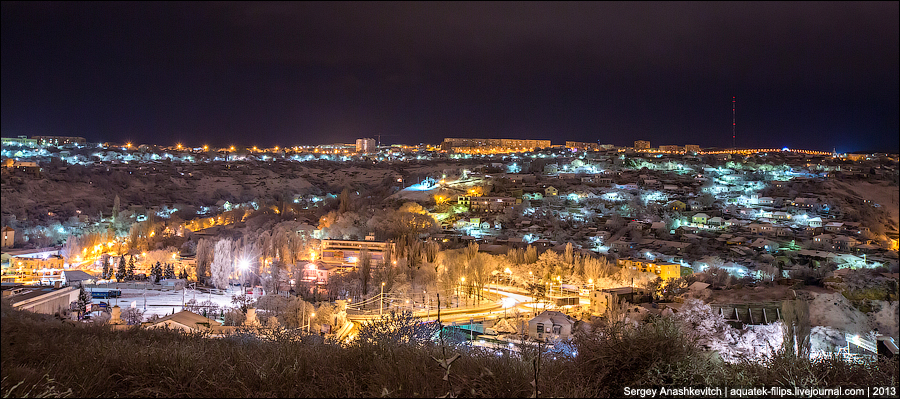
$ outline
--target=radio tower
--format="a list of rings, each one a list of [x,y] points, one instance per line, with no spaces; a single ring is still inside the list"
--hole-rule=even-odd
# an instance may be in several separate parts
[[[735,98],[733,95],[733,102],[732,100],[733,110],[733,127],[732,144],[732,148],[736,150],[735,141],[735,125],[736,127],[735,120]]]

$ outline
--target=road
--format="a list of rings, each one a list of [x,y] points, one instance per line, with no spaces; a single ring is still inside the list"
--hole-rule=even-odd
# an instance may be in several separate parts
[[[530,294],[520,289],[492,284],[485,288],[486,292],[500,296],[500,299],[486,301],[479,305],[440,309],[441,323],[448,325],[455,323],[467,323],[471,320],[476,322],[488,320],[494,320],[512,315],[517,312],[528,314],[533,314],[546,308],[546,304],[535,302]],[[362,323],[379,318],[379,313],[356,313],[348,312],[348,319],[354,326],[341,328],[337,339],[343,339],[348,336],[355,336],[356,323]],[[421,310],[413,312],[413,315],[424,320],[437,320],[437,314],[436,310]],[[581,302],[585,302],[587,298],[581,298]],[[388,312],[389,307],[383,311]]]

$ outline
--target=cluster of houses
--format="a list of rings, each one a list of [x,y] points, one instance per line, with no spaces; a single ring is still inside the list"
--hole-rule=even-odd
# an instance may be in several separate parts
[[[655,170],[635,168],[622,162],[618,155],[598,153],[593,159],[556,158],[535,173],[471,173],[488,182],[484,196],[460,195],[456,203],[469,211],[469,216],[444,225],[445,231],[433,239],[452,243],[470,241],[499,246],[498,254],[505,248],[533,245],[541,249],[554,248],[571,241],[582,249],[623,258],[664,257],[672,263],[689,264],[704,256],[715,255],[751,266],[771,259],[759,256],[789,248],[803,257],[818,261],[833,259],[842,255],[866,256],[870,261],[891,262],[891,251],[896,251],[896,226],[888,226],[889,244],[873,235],[864,223],[848,220],[844,215],[849,207],[877,207],[882,205],[851,198],[841,202],[825,193],[803,192],[793,196],[759,195],[767,186],[783,190],[832,179],[847,180],[857,178],[844,172],[857,171],[860,167],[852,165],[823,166],[827,158],[820,156],[783,154],[780,159],[791,166],[763,173],[754,170],[706,166],[690,155],[646,160],[658,166]],[[624,221],[615,219],[613,208],[624,203],[664,210],[670,217],[664,220],[643,216]],[[554,219],[567,221],[578,227],[560,235]],[[897,172],[879,166],[875,177]],[[529,207],[543,210],[540,216],[529,217]],[[638,234],[622,234],[623,229]]]

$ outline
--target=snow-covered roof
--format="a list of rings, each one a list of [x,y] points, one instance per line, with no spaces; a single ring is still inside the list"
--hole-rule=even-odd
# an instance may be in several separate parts
[[[546,310],[532,319],[530,322],[544,322],[548,321],[555,325],[562,325],[565,323],[574,324],[574,320],[573,320],[567,315],[561,312],[556,311]]]
[[[217,326],[222,324],[217,321],[213,320],[193,312],[186,310],[181,311],[161,318],[154,321],[151,325],[159,325],[167,321],[169,321],[191,328],[196,328],[210,326]]]
[[[65,280],[69,282],[91,280],[97,279],[84,271],[76,270],[64,270],[63,273]]]
[[[687,288],[691,291],[700,291],[705,289],[709,287],[711,285],[710,284],[698,281],[693,283]]]

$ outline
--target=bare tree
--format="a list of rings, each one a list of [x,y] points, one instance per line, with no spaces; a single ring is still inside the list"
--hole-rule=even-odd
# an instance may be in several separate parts
[[[208,239],[201,239],[197,245],[196,264],[196,274],[199,281],[203,280],[209,276],[209,269],[214,257],[215,245],[215,241]]]
[[[143,321],[143,312],[141,309],[134,307],[128,307],[122,314],[122,318],[126,323],[130,325],[139,324]]]
[[[480,254],[476,253],[474,257],[467,261],[473,285],[472,288],[476,292],[476,296],[480,302],[485,284],[487,283],[490,277],[491,265],[493,263],[490,255],[486,254]]]
[[[365,297],[368,293],[368,288],[369,282],[371,278],[371,255],[366,249],[360,250],[360,255],[358,265],[362,294]]]
[[[538,261],[538,256],[536,248],[530,245],[526,249],[524,257],[524,262],[527,264],[532,264]]]
[[[573,244],[570,242],[568,242],[565,247],[563,257],[563,261],[570,267],[574,266],[575,257]]]
[[[803,300],[782,301],[782,308],[784,328],[784,349],[788,355],[800,358],[808,358],[811,344],[810,338],[811,330],[809,315],[809,305],[807,301]]]
[[[588,281],[599,282],[600,278],[608,276],[612,274],[613,268],[605,257],[598,258],[584,258],[584,270],[583,279],[586,283]]]
[[[232,272],[233,255],[232,250],[232,241],[229,239],[221,239],[215,244],[214,257],[210,269],[213,285],[217,288],[222,289],[227,287],[228,283],[229,277]]]

